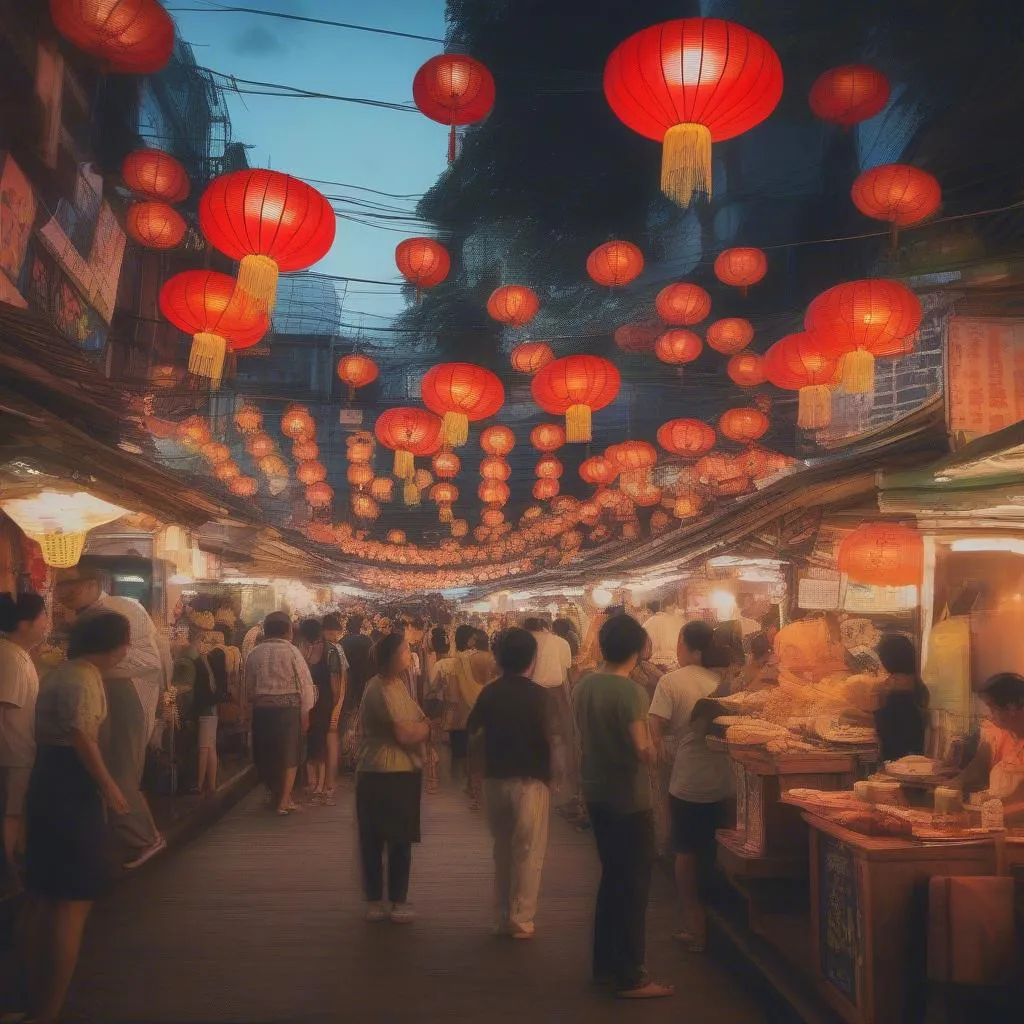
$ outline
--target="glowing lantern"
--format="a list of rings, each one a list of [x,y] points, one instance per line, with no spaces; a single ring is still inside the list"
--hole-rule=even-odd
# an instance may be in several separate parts
[[[218,463],[214,467],[214,476],[221,482],[227,484],[242,474],[239,468],[233,461],[226,461]]]
[[[459,472],[461,468],[461,461],[456,453],[448,451],[442,451],[433,457],[432,461],[432,465],[434,473],[439,479],[453,479]]]
[[[680,365],[694,361],[699,357],[703,349],[703,343],[699,335],[692,331],[681,329],[675,329],[664,332],[659,338],[655,348],[655,354],[660,361],[672,365]]]
[[[491,111],[495,98],[495,85],[493,77],[487,67],[480,62],[464,54],[451,53],[434,56],[418,69],[413,82],[413,97],[417,108],[431,120],[450,126],[448,156],[449,163],[454,162],[456,154],[456,127],[475,123],[485,118]]]
[[[394,465],[394,476],[404,480],[411,478],[414,471],[414,456],[426,455],[435,450],[441,433],[441,420],[426,410],[413,407],[401,407],[387,410],[378,417],[375,426],[375,434],[380,443],[395,452]]]
[[[881,279],[865,279],[837,285],[820,294],[809,306],[805,318],[806,326],[817,333],[832,350],[843,355],[843,385],[848,392],[864,393],[874,389],[874,357],[905,353],[908,349],[908,341],[916,334],[922,318],[922,307],[916,295],[899,282]]]
[[[566,438],[568,442],[584,442],[592,439],[592,412],[605,407],[615,400],[620,386],[619,370],[608,360],[592,355],[573,355],[552,361],[534,376],[531,387],[534,399],[543,410],[551,414],[564,414],[566,419]]]
[[[318,459],[319,455],[319,446],[313,440],[298,440],[293,445],[292,450],[292,454],[295,459],[300,462],[312,461]]]
[[[634,481],[626,481],[621,485],[624,493],[639,507],[649,508],[659,504],[662,498],[662,489],[648,481]]]
[[[481,521],[483,525],[492,528],[498,527],[504,523],[505,519],[504,513],[500,509],[488,508],[481,513]]]
[[[711,310],[711,297],[704,289],[697,285],[685,283],[669,284],[659,292],[656,298],[656,311],[663,322],[672,326],[691,326],[700,322],[708,316]]]
[[[741,387],[755,387],[764,383],[767,379],[763,357],[754,353],[745,352],[732,356],[727,365],[727,373],[731,380]]]
[[[535,475],[541,479],[558,479],[563,475],[564,469],[563,465],[559,459],[553,455],[546,455],[538,460],[535,469]]]
[[[645,354],[653,352],[658,338],[663,332],[663,325],[657,321],[646,323],[631,323],[622,325],[615,330],[614,339],[616,346],[623,351],[635,354]]]
[[[589,254],[586,266],[587,272],[593,281],[599,285],[610,288],[624,286],[635,280],[643,270],[645,261],[641,250],[635,245],[627,241],[615,240],[600,245]]]
[[[333,488],[325,482],[317,482],[306,488],[306,499],[309,505],[315,508],[325,507],[329,505],[333,502],[334,494]]]
[[[269,320],[266,314],[237,294],[236,281],[230,276],[211,271],[189,270],[175,275],[165,282],[158,295],[161,313],[177,328],[193,336],[188,367],[190,373],[209,379],[213,388],[219,387],[227,350],[236,351],[258,344],[269,327]]]
[[[872,118],[883,110],[889,100],[890,88],[887,78],[875,68],[861,64],[849,64],[830,69],[818,77],[810,90],[809,103],[815,115],[827,122],[839,125],[846,129],[857,123]]]
[[[370,495],[376,500],[380,502],[389,502],[393,499],[394,485],[394,480],[390,477],[382,477],[373,479],[369,486]]]
[[[415,470],[413,477],[413,481],[418,489],[423,490],[431,486],[434,482],[431,472],[421,468]]]
[[[463,519],[454,519],[451,524],[450,530],[453,538],[458,538],[465,537],[468,533],[468,522]]]
[[[480,474],[483,479],[488,480],[498,480],[504,482],[508,480],[511,475],[511,467],[503,457],[499,456],[488,456],[481,462],[480,469]]]
[[[300,463],[296,469],[296,479],[307,486],[325,480],[327,476],[327,471],[325,466],[318,461],[306,461]]]
[[[241,497],[253,497],[257,492],[258,488],[258,484],[255,478],[244,476],[238,476],[231,480],[228,485],[228,489],[235,495]]]
[[[268,455],[258,460],[257,465],[261,472],[268,477],[288,479],[288,467],[282,458],[277,455]]]
[[[798,426],[806,430],[823,428],[831,421],[831,389],[837,381],[839,370],[838,357],[825,349],[819,337],[809,332],[790,334],[774,344],[765,356],[765,369],[768,380],[779,388],[799,391]]]
[[[528,341],[518,345],[511,351],[511,366],[517,371],[531,375],[535,373],[545,365],[554,360],[554,355],[548,343],[543,341]]]
[[[619,444],[611,446],[606,450],[606,455],[616,467],[623,483],[643,483],[647,481],[650,471],[657,463],[657,450],[647,442],[635,440],[628,440]]]
[[[673,454],[689,458],[696,458],[708,452],[714,445],[716,438],[715,430],[702,420],[681,418],[670,420],[659,427],[657,434],[658,443],[663,449]]]
[[[749,407],[726,409],[719,421],[719,429],[724,436],[738,442],[748,444],[760,439],[768,430],[770,423],[768,417],[758,409]]]
[[[264,433],[257,433],[249,438],[246,444],[246,448],[252,458],[259,460],[268,456],[274,453],[276,449],[276,444],[270,436]]]
[[[451,261],[447,248],[431,238],[417,237],[404,240],[397,245],[395,253],[395,262],[400,272],[405,279],[416,287],[418,297],[421,290],[434,287],[446,279],[451,269]]]
[[[106,71],[137,75],[148,75],[160,71],[169,61],[174,46],[174,27],[170,17],[157,0],[101,0],[50,0],[50,14],[57,31],[76,47],[99,60]]]
[[[365,487],[374,481],[374,471],[370,466],[364,463],[354,463],[349,466],[346,472],[346,477],[349,484],[353,487],[360,489]]]
[[[539,310],[539,298],[530,288],[519,285],[509,285],[497,288],[489,298],[487,304],[487,311],[491,318],[508,326],[521,327],[530,322]]]
[[[724,482],[745,476],[741,462],[732,456],[722,453],[712,453],[697,460],[694,466],[694,474],[701,483],[707,485],[719,486]]]
[[[745,348],[754,338],[754,329],[748,320],[741,318],[724,318],[711,323],[708,327],[706,333],[706,340],[709,347],[716,351],[725,355],[733,355]]]
[[[348,445],[347,450],[347,457],[349,462],[354,463],[368,463],[371,459],[374,452],[374,444],[372,440],[358,440]]]
[[[542,452],[553,452],[564,446],[566,439],[564,430],[558,423],[545,423],[537,426],[531,432],[530,439],[533,447]]]
[[[694,493],[686,493],[676,497],[672,507],[672,513],[674,517],[681,520],[693,518],[699,515],[702,510],[702,502],[698,495]]]
[[[558,495],[560,490],[560,485],[558,479],[545,478],[543,479],[538,479],[534,485],[532,491],[533,497],[537,500],[548,500]]]
[[[510,497],[510,489],[504,482],[493,480],[485,480],[478,486],[478,495],[481,501],[487,504],[503,505],[507,503]]]
[[[402,545],[406,543],[407,539],[406,533],[398,528],[387,531],[386,538],[389,544]]]
[[[714,272],[719,281],[727,285],[738,287],[745,298],[747,289],[763,279],[767,271],[767,258],[763,250],[753,247],[737,247],[728,249],[719,254],[714,263]]]
[[[887,164],[864,171],[854,180],[850,195],[858,210],[871,218],[892,224],[892,237],[895,245],[898,228],[919,223],[935,213],[941,202],[941,188],[936,178],[927,172],[906,164]]]
[[[869,523],[858,528],[844,538],[839,547],[837,566],[840,571],[847,574],[850,580],[857,583],[893,587],[918,585],[922,582],[924,555],[922,537],[917,531],[900,525],[885,523]]]
[[[442,416],[442,440],[446,445],[463,446],[468,439],[469,422],[484,419],[495,414],[504,403],[505,393],[500,379],[492,372],[476,365],[465,363],[444,363],[432,367],[424,376],[421,383],[422,402],[433,412]]]
[[[578,471],[581,478],[584,482],[597,486],[604,486],[611,483],[618,474],[618,469],[607,457],[599,455],[587,459],[582,462]]]
[[[230,458],[230,450],[226,445],[216,442],[211,441],[203,445],[200,450],[201,454],[212,464],[224,462]]]
[[[234,417],[235,426],[242,434],[252,434],[261,430],[263,423],[263,416],[258,408],[249,404],[244,404],[236,410]]]
[[[160,201],[146,201],[131,204],[126,215],[126,231],[133,240],[146,247],[157,250],[169,250],[177,247],[183,241],[187,228],[184,218],[168,204]]]
[[[680,206],[688,206],[694,194],[711,197],[711,145],[745,133],[770,115],[782,95],[783,79],[779,58],[766,40],[738,24],[711,18],[685,18],[653,25],[627,38],[611,53],[604,71],[604,92],[613,112],[633,131],[663,144],[661,190]]]
[[[190,183],[185,167],[169,154],[155,148],[144,148],[128,154],[122,165],[122,177],[126,186],[134,192],[146,198],[171,203],[181,202],[189,196]]]
[[[209,425],[201,416],[190,416],[178,424],[176,431],[179,440],[187,446],[197,449],[210,442],[211,438]]]
[[[481,448],[490,455],[507,456],[513,449],[515,445],[515,435],[509,427],[502,425],[496,425],[486,428],[480,435]]]
[[[440,505],[453,505],[458,501],[460,492],[456,486],[447,482],[442,482],[434,485],[431,489],[429,495],[431,500]]]
[[[314,439],[316,434],[316,423],[308,409],[302,405],[294,403],[285,410],[281,422],[281,430],[284,435],[294,440]]]
[[[349,400],[353,398],[357,389],[364,387],[376,380],[379,374],[378,365],[370,358],[357,352],[340,358],[337,368],[338,378],[349,387]]]
[[[270,310],[274,307],[279,273],[306,269],[326,255],[335,239],[336,223],[334,211],[324,196],[297,178],[272,170],[248,169],[228,173],[217,178],[206,188],[199,205],[199,225],[210,243],[230,258],[240,261],[238,288],[261,309]]]
[[[374,520],[378,518],[380,514],[380,509],[376,500],[372,497],[364,493],[359,492],[352,495],[351,502],[352,513],[358,518],[368,520]]]

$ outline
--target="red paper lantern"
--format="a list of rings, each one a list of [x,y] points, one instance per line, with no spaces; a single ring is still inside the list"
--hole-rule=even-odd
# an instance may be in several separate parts
[[[453,53],[434,56],[418,69],[413,82],[413,95],[416,106],[428,118],[450,127],[448,160],[453,163],[456,155],[456,126],[472,124],[484,119],[491,111],[495,98],[495,83],[489,69],[480,62],[466,55]]]
[[[407,539],[405,531],[398,529],[392,529],[387,532],[386,537],[389,544],[402,545],[406,543]]]
[[[369,463],[374,453],[374,444],[372,440],[367,440],[361,439],[348,444],[346,453],[348,460],[353,463]]]
[[[606,486],[614,480],[618,473],[617,468],[610,459],[602,455],[598,455],[584,460],[579,467],[579,475],[584,482],[597,486]]]
[[[433,239],[422,237],[416,237],[400,241],[395,252],[395,262],[402,276],[419,290],[433,287],[446,280],[451,268],[451,260],[447,249],[440,243]]]
[[[568,442],[580,442],[592,440],[591,413],[609,405],[617,396],[620,385],[620,373],[611,361],[592,355],[573,355],[556,360],[541,369],[533,378],[531,389],[534,399],[543,410],[551,414],[564,414],[566,419],[566,438]]]
[[[293,403],[287,407],[282,416],[281,429],[283,434],[293,440],[300,440],[315,439],[316,433],[316,423],[308,408],[298,403]]]
[[[156,0],[50,0],[50,14],[57,31],[74,46],[99,60],[105,70],[116,73],[147,75],[160,71],[169,61],[174,46],[174,27],[171,18]]]
[[[236,496],[245,497],[250,497],[256,495],[258,488],[258,482],[253,477],[239,476],[232,479],[228,485],[229,490]]]
[[[394,480],[390,477],[379,477],[372,480],[369,486],[370,494],[377,502],[389,502],[392,500],[394,488]]]
[[[530,436],[531,444],[539,451],[547,453],[556,451],[566,443],[565,430],[558,423],[545,423],[539,425],[532,430]]]
[[[818,335],[810,332],[790,334],[774,344],[765,355],[765,370],[767,379],[778,387],[799,392],[798,426],[806,430],[823,428],[831,421],[831,391],[839,376],[839,357],[827,349]]]
[[[511,475],[511,468],[507,461],[501,456],[488,456],[481,462],[480,469],[480,476],[485,479],[498,480],[503,482],[508,480]]]
[[[626,352],[636,354],[647,354],[653,352],[658,338],[663,333],[664,327],[660,322],[653,321],[644,323],[631,323],[622,325],[614,331],[614,340],[617,347]]]
[[[748,320],[741,318],[724,318],[713,322],[708,327],[706,333],[706,341],[710,348],[725,355],[732,355],[747,347],[754,337],[754,329]]]
[[[714,263],[714,272],[719,281],[727,285],[739,287],[744,298],[749,287],[761,281],[767,272],[767,256],[761,249],[753,247],[737,247],[725,250],[719,254]]]
[[[234,418],[236,428],[243,434],[252,434],[261,430],[263,423],[263,416],[258,408],[250,404],[243,404],[236,412]]]
[[[504,403],[504,388],[499,378],[488,369],[468,363],[444,363],[432,367],[424,376],[421,383],[422,402],[433,412],[442,416],[442,441],[449,446],[463,446],[468,439],[469,422],[484,419],[495,414]]]
[[[360,489],[369,486],[374,480],[374,471],[368,464],[362,463],[354,463],[349,466],[346,472],[346,478],[348,483],[353,487]]]
[[[240,261],[238,287],[263,309],[273,309],[279,273],[306,269],[326,255],[335,239],[336,221],[332,206],[321,193],[297,178],[273,170],[249,169],[224,174],[211,182],[200,200],[199,219],[201,230],[211,244],[230,258]]]
[[[159,149],[143,148],[130,153],[122,163],[122,178],[129,189],[145,198],[170,203],[180,202],[188,197],[190,190],[190,181],[184,167],[171,155]]]
[[[379,505],[375,499],[369,495],[360,492],[352,495],[351,500],[351,506],[353,514],[356,518],[367,520],[374,520],[378,518],[380,514],[380,509]]]
[[[311,485],[317,483],[326,479],[327,475],[326,467],[318,461],[314,460],[300,462],[296,469],[296,479],[306,485]]]
[[[486,508],[481,514],[481,521],[484,526],[494,528],[501,526],[505,521],[504,513],[500,509],[492,508]],[[504,553],[504,549],[499,546],[490,550],[495,557],[499,557]]]
[[[731,357],[727,365],[727,373],[731,380],[739,386],[745,388],[756,387],[764,383],[767,379],[762,356],[754,353],[744,352]]]
[[[858,210],[874,219],[888,222],[893,225],[894,239],[896,228],[919,223],[935,213],[941,202],[941,188],[936,178],[927,172],[906,164],[887,164],[862,172],[853,183],[850,196]]]
[[[812,111],[823,120],[846,128],[875,116],[883,110],[889,100],[890,88],[887,78],[875,68],[861,64],[849,64],[830,69],[820,75],[811,88],[809,102]]]
[[[185,221],[178,212],[165,202],[153,201],[131,203],[126,216],[126,232],[133,240],[146,247],[157,250],[169,250],[177,247],[185,237],[187,226]]]
[[[431,500],[438,504],[449,505],[453,505],[459,498],[459,491],[457,487],[450,483],[438,483],[431,488],[429,496]]]
[[[922,537],[917,531],[900,525],[885,523],[868,523],[856,529],[841,541],[837,562],[839,571],[846,573],[852,582],[881,586],[919,586],[923,576],[924,553]]]
[[[606,287],[619,287],[629,284],[639,276],[644,267],[644,255],[637,246],[627,241],[615,240],[600,245],[589,254],[586,266],[588,274],[596,284]]]
[[[541,457],[538,461],[535,468],[535,474],[538,478],[545,479],[558,479],[564,474],[564,467],[562,463],[556,456],[549,454]]]
[[[686,18],[653,25],[627,38],[610,55],[604,73],[604,92],[613,111],[630,129],[663,144],[661,190],[679,205],[688,206],[694,193],[711,197],[711,144],[739,136],[770,116],[782,95],[783,77],[779,58],[766,39],[735,23],[709,18]]]
[[[489,298],[487,304],[487,311],[491,318],[501,323],[514,327],[521,327],[530,322],[539,310],[539,298],[529,287],[518,285],[509,285],[497,288]]]
[[[874,390],[874,357],[901,354],[908,352],[908,341],[917,333],[922,317],[921,303],[915,294],[899,282],[882,279],[865,279],[839,284],[818,295],[809,306],[805,318],[805,325],[819,336],[834,351],[843,355],[843,382],[846,391],[862,393]]]
[[[443,480],[452,479],[457,476],[461,468],[461,461],[458,455],[453,452],[447,451],[442,451],[435,455],[432,460],[432,466],[434,473],[438,478]]]
[[[481,448],[488,454],[498,456],[507,456],[514,448],[516,439],[514,433],[509,427],[502,425],[494,425],[487,428],[481,433],[480,440]]]
[[[548,500],[557,496],[560,492],[560,485],[557,479],[546,478],[537,480],[532,489],[532,495],[537,500]]]
[[[233,480],[242,475],[238,465],[231,461],[224,461],[214,465],[214,476],[222,483],[229,484]]]
[[[188,270],[173,276],[164,283],[159,294],[159,304],[162,314],[177,328],[193,336],[188,368],[190,373],[210,379],[213,387],[219,387],[227,350],[235,351],[253,346],[261,340],[270,325],[268,315],[238,293],[235,278],[212,271]]]
[[[724,436],[740,443],[749,444],[761,438],[767,431],[770,425],[768,417],[758,409],[750,407],[727,409],[719,419],[719,430]]]
[[[373,359],[358,352],[341,357],[337,367],[337,375],[342,382],[348,385],[350,400],[354,395],[355,390],[367,386],[379,377],[379,368]]]
[[[701,513],[703,505],[701,498],[695,493],[690,492],[679,495],[675,498],[672,508],[672,513],[674,517],[681,520],[693,518],[697,516]]]
[[[655,349],[655,354],[660,361],[672,365],[680,365],[694,361],[699,357],[703,349],[703,343],[697,334],[688,330],[676,329],[664,332],[658,339]]]
[[[665,324],[673,326],[691,326],[700,322],[708,316],[711,310],[711,296],[699,285],[683,282],[668,285],[659,292],[656,298],[656,309],[659,316]]]
[[[319,447],[315,441],[307,439],[299,439],[293,443],[292,450],[293,457],[299,462],[305,462],[317,460],[319,456]]]
[[[276,451],[276,445],[272,438],[265,433],[259,432],[250,437],[246,444],[246,448],[251,457],[258,461],[272,454]]]
[[[659,427],[657,434],[658,443],[664,450],[673,454],[689,458],[696,458],[708,452],[714,445],[716,438],[715,430],[702,420],[684,418],[670,420]]]
[[[510,360],[514,370],[531,375],[535,373],[545,365],[554,360],[554,354],[547,342],[541,341],[528,341],[518,345],[512,350]]]
[[[403,480],[409,480],[414,472],[414,456],[427,455],[436,450],[441,434],[441,420],[424,409],[413,407],[401,407],[387,410],[378,417],[375,426],[375,435],[380,443],[395,452],[394,475]]]
[[[478,487],[478,495],[481,501],[487,504],[500,505],[505,505],[510,497],[510,490],[507,484],[499,480],[484,480]]]

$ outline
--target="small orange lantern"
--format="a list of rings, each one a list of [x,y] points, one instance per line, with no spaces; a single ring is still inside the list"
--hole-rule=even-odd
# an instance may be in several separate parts
[[[306,498],[308,503],[313,507],[325,507],[329,505],[333,502],[334,494],[333,488],[325,482],[317,482],[306,488]]]
[[[511,468],[507,461],[501,456],[488,456],[481,462],[480,469],[481,478],[505,482],[511,477]]]
[[[327,475],[326,467],[318,461],[314,460],[302,461],[297,467],[295,475],[297,480],[308,486],[317,483],[326,479]]]
[[[531,430],[530,440],[533,447],[542,452],[547,453],[556,451],[566,443],[565,432],[561,425],[554,423],[543,423]]]
[[[353,398],[357,389],[367,386],[379,377],[379,368],[373,359],[358,352],[341,357],[337,367],[337,376],[349,389],[349,400]]]
[[[763,356],[748,352],[741,352],[730,359],[727,366],[727,374],[734,383],[741,387],[749,388],[761,385],[767,380]]]
[[[432,460],[432,466],[434,473],[439,479],[446,480],[452,479],[457,476],[461,468],[461,461],[458,455],[450,451],[442,451],[435,455]]]
[[[747,347],[754,338],[754,329],[748,320],[741,318],[724,318],[713,322],[708,327],[706,333],[706,340],[709,347],[716,351],[725,355],[734,355]]]
[[[530,288],[519,285],[508,285],[496,289],[487,301],[487,311],[491,318],[501,323],[514,327],[522,327],[531,321],[539,310],[539,298]]]
[[[715,430],[700,419],[680,418],[666,422],[658,429],[657,438],[659,445],[665,450],[673,454],[689,458],[696,458],[708,452],[714,445],[716,438]]]
[[[518,345],[512,350],[510,359],[513,369],[526,374],[532,375],[554,359],[554,354],[548,343],[544,341],[527,341]]]
[[[288,437],[294,440],[314,439],[316,434],[316,424],[309,410],[304,406],[296,403],[289,406],[284,412],[281,422],[281,431]]]
[[[186,223],[179,213],[166,203],[158,201],[150,200],[134,203],[129,207],[126,217],[126,231],[133,240],[146,247],[157,250],[167,250],[175,248],[181,244],[187,231]]]
[[[243,404],[236,412],[234,418],[235,425],[239,432],[246,434],[252,434],[261,430],[263,423],[263,416],[258,408],[249,404]]]
[[[719,429],[724,436],[741,443],[748,444],[760,439],[768,430],[770,423],[768,417],[758,409],[749,407],[727,409],[719,419]]]
[[[346,472],[346,477],[350,486],[360,489],[370,485],[375,479],[373,470],[368,464],[360,463],[350,464]]]
[[[319,455],[319,447],[315,441],[309,440],[301,440],[294,442],[292,448],[292,456],[299,462],[304,462],[318,459]]]
[[[750,247],[738,247],[725,250],[716,258],[714,265],[714,273],[722,283],[739,288],[742,295],[746,298],[748,288],[762,280],[767,272],[767,257],[761,249]]]
[[[558,479],[563,475],[564,467],[560,460],[555,456],[550,454],[541,457],[538,461],[535,468],[535,473],[538,478],[545,479]]]
[[[533,487],[532,491],[533,497],[537,500],[548,500],[558,495],[560,491],[560,485],[558,479],[545,478],[537,480]]]
[[[256,494],[258,489],[258,483],[254,478],[243,476],[239,476],[232,479],[228,485],[229,490],[236,496],[245,497],[250,497]]]
[[[644,269],[644,255],[637,246],[627,241],[615,240],[603,244],[594,249],[588,257],[586,267],[588,274],[594,282],[602,286],[611,288],[624,286],[635,280]]]
[[[507,456],[513,449],[515,445],[515,434],[509,427],[502,425],[494,425],[487,428],[481,433],[480,442],[482,449],[488,454],[500,456]]]
[[[711,310],[711,297],[704,289],[695,284],[683,282],[668,285],[659,292],[656,298],[656,310],[662,321],[670,326],[690,326],[699,323],[707,317]]]
[[[660,361],[672,365],[682,365],[696,360],[700,355],[703,349],[703,342],[695,332],[681,329],[675,329],[664,332],[659,338],[655,348],[655,354]]]

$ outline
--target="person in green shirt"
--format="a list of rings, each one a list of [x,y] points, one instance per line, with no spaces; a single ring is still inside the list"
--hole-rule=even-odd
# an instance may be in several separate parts
[[[581,748],[582,786],[603,871],[597,895],[593,947],[593,972],[596,980],[613,982],[620,998],[656,998],[672,995],[674,988],[650,981],[645,968],[645,919],[654,854],[653,818],[648,766],[656,756],[647,727],[648,701],[645,691],[629,678],[650,642],[641,624],[626,614],[610,616],[600,628],[598,641],[603,663],[579,682],[572,695],[573,712]]]

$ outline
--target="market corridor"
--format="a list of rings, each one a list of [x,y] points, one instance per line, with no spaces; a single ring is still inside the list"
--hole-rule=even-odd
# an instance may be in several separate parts
[[[589,927],[597,867],[589,836],[575,833],[558,819],[553,822],[536,942],[518,944],[489,935],[490,842],[481,816],[469,811],[460,797],[450,790],[424,799],[424,843],[416,849],[412,897],[422,917],[412,927],[364,924],[352,855],[354,835],[350,791],[345,791],[336,808],[313,808],[283,821],[264,812],[255,793],[198,840],[117,890],[95,910],[69,1003],[69,1018],[102,1021],[304,1022],[323,1021],[699,1021],[703,1024],[762,1024],[763,1017],[726,971],[713,961],[671,948],[667,884],[658,877],[649,914],[650,966],[657,977],[676,984],[676,998],[642,1005],[618,1003],[588,987]]]

